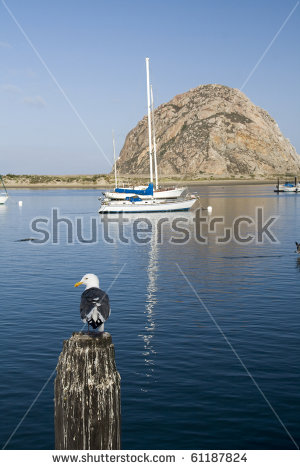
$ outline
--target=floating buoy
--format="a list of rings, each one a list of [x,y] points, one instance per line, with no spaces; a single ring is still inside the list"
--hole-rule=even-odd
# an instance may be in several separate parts
[[[23,203],[23,201],[18,201],[19,208],[20,207],[22,207]]]

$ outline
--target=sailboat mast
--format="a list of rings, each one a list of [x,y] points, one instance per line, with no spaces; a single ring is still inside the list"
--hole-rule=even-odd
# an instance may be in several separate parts
[[[153,146],[154,158],[155,178],[155,183],[156,191],[158,188],[158,174],[157,163],[156,144],[156,133],[155,128],[154,109],[154,105],[153,94],[152,85],[150,86],[151,92],[151,103],[152,113],[153,133]]]
[[[117,184],[117,172],[116,161],[115,146],[115,142],[114,131],[112,131],[113,145],[114,162],[115,179],[115,185],[116,189],[118,187]]]
[[[152,144],[151,123],[151,114],[150,93],[150,88],[149,67],[149,58],[146,58],[146,64],[147,84],[147,94],[148,114],[148,126],[149,146],[149,150],[150,170],[150,182],[153,183],[153,172],[152,151]]]

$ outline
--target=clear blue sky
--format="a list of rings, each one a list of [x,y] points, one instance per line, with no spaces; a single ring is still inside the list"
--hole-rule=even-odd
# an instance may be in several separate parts
[[[107,172],[111,170],[112,154],[111,131],[115,130],[118,153],[123,145],[126,135],[146,113],[145,57],[150,56],[151,75],[156,106],[171,99],[175,95],[186,91],[201,84],[214,83],[240,88],[255,65],[295,5],[298,0],[206,0],[108,0],[5,0],[8,6],[106,155],[107,161],[41,63],[0,0],[0,173],[74,174]],[[300,42],[300,9],[299,5],[243,90],[254,103],[264,108],[276,119],[280,128],[300,153],[300,95],[299,88],[300,66],[299,46]]]

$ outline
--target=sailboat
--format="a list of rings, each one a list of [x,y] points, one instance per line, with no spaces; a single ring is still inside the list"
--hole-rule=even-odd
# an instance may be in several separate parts
[[[2,177],[0,174],[0,178],[4,191],[6,192],[1,192],[0,195],[0,204],[5,204],[5,202],[6,202],[8,198],[8,194]]]
[[[114,192],[108,192],[104,193],[104,198],[99,209],[99,213],[115,213],[124,212],[129,213],[152,212],[161,212],[188,211],[195,203],[195,196],[191,196],[181,197],[186,188],[174,188],[167,190],[159,190],[158,183],[156,153],[155,130],[154,125],[154,156],[156,183],[156,187],[154,191],[153,176],[152,136],[152,131],[151,122],[154,116],[153,95],[150,91],[149,64],[149,58],[146,58],[147,90],[148,114],[149,162],[150,160],[150,182],[148,187],[128,188],[116,188]],[[114,154],[115,168],[115,180],[116,178],[116,161]],[[161,195],[157,196],[158,192]]]
[[[153,199],[149,200],[143,200],[137,196],[134,196],[127,199],[129,200],[115,201],[108,201],[104,199],[100,207],[99,212],[100,214],[109,213],[145,213],[166,212],[189,211],[196,202],[196,197],[192,196],[189,198],[183,198],[180,200],[173,201]]]
[[[280,184],[279,179],[278,177],[278,179],[276,187],[274,191],[275,192],[277,193],[282,192],[290,192],[299,193],[300,191],[300,183],[297,183],[297,177],[295,177],[294,183],[288,182],[283,183],[285,184]]]
[[[143,199],[152,199],[153,197],[157,199],[176,199],[181,196],[186,191],[187,187],[181,187],[177,188],[171,187],[173,188],[165,188],[153,189],[153,194],[142,193],[140,196]],[[112,200],[125,200],[128,195],[132,197],[140,191],[145,191],[150,186],[133,186],[135,187],[118,188],[116,187],[114,191],[106,191],[104,194],[105,197]]]
[[[108,191],[104,193],[104,196],[109,199],[116,200],[124,200],[128,197],[132,197],[136,194],[139,194],[139,197],[143,199],[149,199],[153,198],[160,199],[176,199],[182,196],[187,189],[186,187],[159,188],[158,179],[158,172],[156,148],[155,122],[154,115],[154,105],[152,84],[150,87],[150,96],[148,96],[148,121],[149,143],[149,148],[150,158],[152,158],[151,154],[152,152],[152,141],[151,136],[152,132],[151,125],[152,120],[153,132],[153,153],[154,159],[155,181],[155,187],[153,190],[153,194],[149,194],[149,191],[144,193],[142,191],[147,190],[147,186],[136,186],[123,188],[119,188],[117,184],[117,174],[115,154],[115,144],[114,147],[114,160],[115,182],[115,187],[114,191]],[[152,170],[152,166],[150,163],[150,183],[153,183]],[[151,96],[150,112],[149,109],[149,102]],[[146,62],[147,65],[147,59],[149,65],[149,60],[147,57]]]

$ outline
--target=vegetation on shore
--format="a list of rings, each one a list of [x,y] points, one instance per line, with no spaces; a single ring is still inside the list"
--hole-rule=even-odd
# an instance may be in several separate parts
[[[26,174],[22,175],[8,174],[4,176],[7,186],[11,186],[18,185],[23,186],[30,185],[72,185],[72,184],[85,186],[86,185],[95,185],[99,184],[108,183],[112,180],[111,176],[106,174],[84,175],[28,175]]]
[[[5,183],[7,187],[85,187],[110,187],[115,185],[114,179],[114,175],[110,174],[80,175],[22,175],[8,174],[3,176]],[[200,178],[196,178],[191,176],[179,177],[164,177],[160,178],[160,184],[165,185],[177,184],[178,185],[186,184],[225,183],[267,183],[274,182],[277,177],[283,180],[292,180],[295,175],[289,174],[284,175],[277,175],[273,178],[263,178],[259,179],[254,177],[254,175],[242,176],[237,176],[233,175],[229,177],[215,177],[212,175],[204,175]],[[140,175],[136,177],[128,175],[119,176],[119,185],[129,185],[148,184],[149,180],[149,176],[145,175]]]

